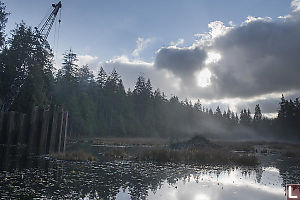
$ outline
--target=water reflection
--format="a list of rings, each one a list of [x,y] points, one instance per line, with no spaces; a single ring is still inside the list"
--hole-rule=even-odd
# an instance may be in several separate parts
[[[275,180],[274,185],[273,183],[267,184],[263,182],[259,183],[256,180],[256,175],[254,171],[250,171],[250,173],[245,176],[240,169],[232,169],[229,173],[225,172],[221,172],[219,176],[213,173],[209,175],[204,173],[199,176],[191,176],[188,182],[181,180],[177,182],[176,187],[170,187],[166,184],[156,193],[149,193],[149,199],[163,199],[182,200],[186,199],[205,200],[233,200],[238,199],[236,200],[245,199],[243,200],[252,199],[274,199],[272,200],[280,199],[280,200],[284,199],[284,189],[281,185],[280,177],[279,173],[274,176]],[[262,176],[268,180],[268,175],[263,172]]]
[[[297,168],[293,170],[287,168],[283,161],[278,163],[272,167],[268,166],[262,166],[256,169],[240,168],[201,166],[190,166],[170,164],[160,165],[149,163],[123,162],[99,162],[101,161],[87,163],[77,162],[55,161],[48,158],[36,157],[26,158],[26,165],[18,163],[18,158],[9,167],[1,168],[0,175],[0,196],[7,199],[14,198],[30,199],[34,198],[75,199],[81,198],[92,199],[161,199],[179,200],[183,199],[202,200],[266,199],[285,199],[285,194],[283,184],[290,181],[288,178],[293,175],[299,181]],[[298,167],[297,163],[293,166]]]

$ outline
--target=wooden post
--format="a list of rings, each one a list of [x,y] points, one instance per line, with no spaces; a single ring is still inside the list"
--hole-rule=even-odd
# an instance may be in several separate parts
[[[59,152],[63,152],[64,148],[64,136],[65,132],[66,118],[66,113],[64,110],[63,114],[62,129],[61,135],[60,138],[60,145]]]
[[[11,145],[15,144],[16,132],[16,128],[15,119],[16,113],[14,111],[10,111],[9,113],[8,111],[8,116],[7,133],[7,139],[6,143],[7,145]]]
[[[28,147],[29,153],[34,153],[36,150],[36,145],[37,141],[39,124],[38,122],[39,114],[39,110],[37,106],[35,106],[32,112],[30,122],[30,127],[29,136]]]
[[[58,112],[57,107],[54,107],[52,111],[52,122],[49,134],[50,134],[49,139],[49,153],[52,153],[57,151],[56,144],[57,146],[57,140],[58,122],[59,113]]]
[[[12,159],[10,157],[10,149],[12,148],[8,147],[5,147],[7,148],[3,148],[3,152],[1,152],[2,156],[1,154],[1,159],[0,159],[2,164],[2,168],[6,171],[11,170],[9,167],[10,164]]]
[[[63,141],[62,139],[63,143],[62,145],[63,153],[65,153],[66,147],[67,132],[68,126],[68,113],[67,111],[63,114],[65,115],[64,118],[65,119],[64,122],[64,126]]]
[[[4,125],[5,119],[4,121],[5,113],[4,112],[0,112],[0,144],[3,143],[4,143],[3,140],[5,132],[4,127],[5,129]]]
[[[42,154],[56,152],[64,152],[66,148],[67,139],[68,131],[68,119],[69,115],[68,112],[63,110],[63,108],[54,106],[47,110],[43,110],[36,106],[35,105],[29,118],[26,114],[10,111],[12,112],[0,112],[0,144],[6,144],[10,145],[19,144],[26,144],[28,147],[28,153],[37,153]]]
[[[3,120],[2,133],[2,137],[0,139],[0,143],[2,144],[6,144],[8,135],[8,116],[9,116],[8,112],[4,112],[3,114],[4,114]]]
[[[41,119],[41,127],[40,134],[39,147],[39,154],[44,154],[46,153],[47,145],[48,134],[49,120],[49,110],[45,110],[45,108],[42,112]]]
[[[27,141],[28,136],[27,131],[28,133],[28,120],[27,122],[28,117],[27,114],[21,113],[20,112],[19,118],[19,122],[18,135],[17,142],[20,144],[27,144],[28,140]]]
[[[25,135],[24,135],[26,130],[25,129],[25,125],[26,121],[25,123],[26,114],[20,113],[16,113],[15,119],[16,131],[16,137],[15,142],[17,145],[20,144],[25,144]]]
[[[57,147],[57,152],[61,152],[61,145],[62,141],[61,138],[63,137],[61,137],[63,129],[64,113],[63,109],[61,108],[60,112],[59,113],[59,124],[58,129],[57,140],[58,138],[57,144],[58,142],[57,146],[58,148]]]

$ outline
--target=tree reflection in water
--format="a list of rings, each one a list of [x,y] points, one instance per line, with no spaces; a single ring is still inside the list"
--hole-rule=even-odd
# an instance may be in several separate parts
[[[123,161],[113,162],[79,162],[57,161],[46,158],[36,157],[26,158],[21,156],[8,158],[2,153],[10,154],[2,151],[1,158],[0,185],[0,196],[4,198],[36,198],[40,197],[51,198],[70,198],[74,199],[83,198],[96,199],[100,198],[105,199],[114,199],[125,191],[131,199],[144,199],[154,197],[159,198],[154,195],[166,195],[167,192],[173,192],[180,188],[193,187],[196,193],[208,187],[215,190],[223,190],[224,195],[232,187],[232,195],[237,188],[241,189],[244,187],[251,191],[259,190],[266,193],[273,188],[274,191],[279,189],[278,193],[274,192],[279,198],[284,198],[284,190],[282,184],[290,180],[281,180],[290,178],[283,174],[292,174],[282,162],[278,165],[282,168],[278,173],[272,168],[265,168],[261,166],[255,169],[246,169],[228,167],[192,166],[169,164],[160,165],[152,163]]]

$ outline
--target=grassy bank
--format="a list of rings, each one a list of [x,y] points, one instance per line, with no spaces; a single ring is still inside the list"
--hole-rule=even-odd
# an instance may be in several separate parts
[[[90,141],[94,144],[98,144],[115,145],[122,145],[126,146],[131,145],[151,145],[149,146],[156,145],[165,145],[169,143],[169,139],[163,138],[142,137],[133,138],[115,137],[117,138],[95,138]]]
[[[212,149],[198,149],[188,150],[190,149],[183,150],[161,149],[156,149],[154,150],[146,151],[139,154],[137,158],[138,160],[149,161],[160,162],[158,163],[165,162],[172,162],[179,163],[177,162],[186,163],[209,164],[231,165],[250,166],[255,166],[259,164],[259,163],[256,157],[251,155],[241,155],[220,150]]]
[[[96,159],[96,157],[91,154],[86,152],[82,150],[78,151],[75,151],[63,153],[55,153],[50,155],[50,157],[60,160],[77,161],[95,161]]]
[[[96,144],[103,145],[109,145],[108,149],[101,152],[100,160],[129,160],[155,162],[162,163],[166,162],[181,163],[190,163],[210,165],[226,165],[249,166],[255,166],[259,164],[259,160],[255,157],[256,153],[260,153],[266,155],[270,153],[276,153],[286,157],[300,158],[299,146],[295,144],[268,142],[242,141],[213,141],[198,137],[194,137],[187,140],[181,139],[181,141],[174,143],[172,143],[170,139],[152,138],[91,138],[82,140],[75,143],[78,148],[71,148],[67,154],[58,154],[51,156],[58,159],[81,161],[95,160],[96,158],[90,154],[83,151],[81,149],[90,152],[96,149],[92,146]],[[146,145],[150,147],[142,148],[138,152],[132,151],[128,151],[127,147],[139,146],[142,145]]]

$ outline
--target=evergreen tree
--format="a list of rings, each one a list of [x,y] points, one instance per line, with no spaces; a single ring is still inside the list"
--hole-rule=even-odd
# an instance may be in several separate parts
[[[227,112],[224,110],[222,115],[223,119],[226,119],[227,117]]]
[[[2,48],[5,42],[5,29],[8,18],[9,13],[6,12],[6,7],[0,0],[0,48]]]
[[[280,108],[278,112],[278,119],[282,119],[281,120],[286,118],[287,107],[286,109],[287,101],[285,99],[283,94],[282,93],[281,102],[279,103],[280,107]]]
[[[70,49],[69,51],[64,54],[63,62],[63,66],[61,70],[59,70],[59,76],[63,76],[61,78],[65,83],[66,84],[76,84],[78,76],[78,65],[75,63],[78,61],[77,54],[76,54]]]
[[[261,121],[262,119],[262,115],[261,110],[259,105],[258,103],[255,107],[254,121],[257,122]]]
[[[210,116],[213,116],[213,112],[211,108],[210,108],[208,112]]]
[[[145,78],[143,76],[139,76],[137,79],[137,81],[135,85],[135,88],[133,92],[135,95],[139,95],[143,94],[146,89],[146,87]]]
[[[95,82],[93,74],[87,65],[77,68],[77,55],[71,50],[65,53],[62,68],[58,72],[55,80],[53,74],[53,58],[52,51],[46,45],[42,44],[31,28],[22,23],[13,30],[9,39],[5,41],[5,26],[8,15],[5,10],[5,6],[0,1],[0,103],[16,76],[24,78],[28,77],[12,109],[16,111],[29,113],[34,105],[45,106],[51,103],[60,105],[71,114],[69,124],[75,135],[86,136],[158,136],[175,137],[188,135],[192,129],[201,132],[215,132],[213,127],[205,125],[207,121],[227,131],[239,132],[245,129],[239,125],[247,126],[248,129],[255,128],[257,132],[265,133],[275,137],[287,139],[300,140],[300,106],[299,99],[288,100],[282,95],[277,119],[270,119],[262,118],[260,106],[256,104],[253,121],[250,110],[242,109],[240,113],[240,121],[238,115],[229,109],[222,114],[219,105],[214,114],[211,108],[204,108],[199,100],[193,104],[190,99],[180,100],[175,94],[168,100],[165,94],[158,89],[153,92],[153,88],[150,79],[146,79],[142,76],[138,76],[133,92],[129,87],[126,94],[122,79],[114,68],[109,77],[101,66]]]
[[[150,79],[148,79],[145,85],[145,90],[147,91],[145,91],[149,98],[152,98],[153,96],[152,86],[151,83]]]
[[[52,61],[53,55],[46,45],[42,44],[39,39],[35,35],[31,28],[26,26],[22,21],[12,32],[12,36],[8,41],[9,48],[4,49],[3,53],[6,58],[3,63],[4,69],[0,75],[3,82],[4,89],[2,94],[6,94],[16,78],[25,80],[24,85],[20,85],[20,93],[16,98],[12,109],[28,113],[30,112],[34,105],[46,105],[49,101],[50,85],[51,85],[50,81],[53,81],[52,71]]]
[[[215,112],[215,116],[220,119],[222,118],[222,114],[219,106],[218,105]]]
[[[115,93],[119,92],[118,91],[118,85],[120,81],[120,76],[114,68],[111,73],[108,77],[105,85],[105,89],[110,92]]]
[[[107,79],[107,75],[105,71],[101,65],[99,72],[98,73],[97,79],[97,83],[102,90],[105,86]]]
[[[94,76],[93,74],[89,69],[88,65],[83,65],[79,70],[78,77],[80,84],[84,86],[84,85],[87,86],[90,84],[94,83]]]
[[[199,98],[196,103],[194,105],[195,110],[198,111],[202,111],[202,108]]]

